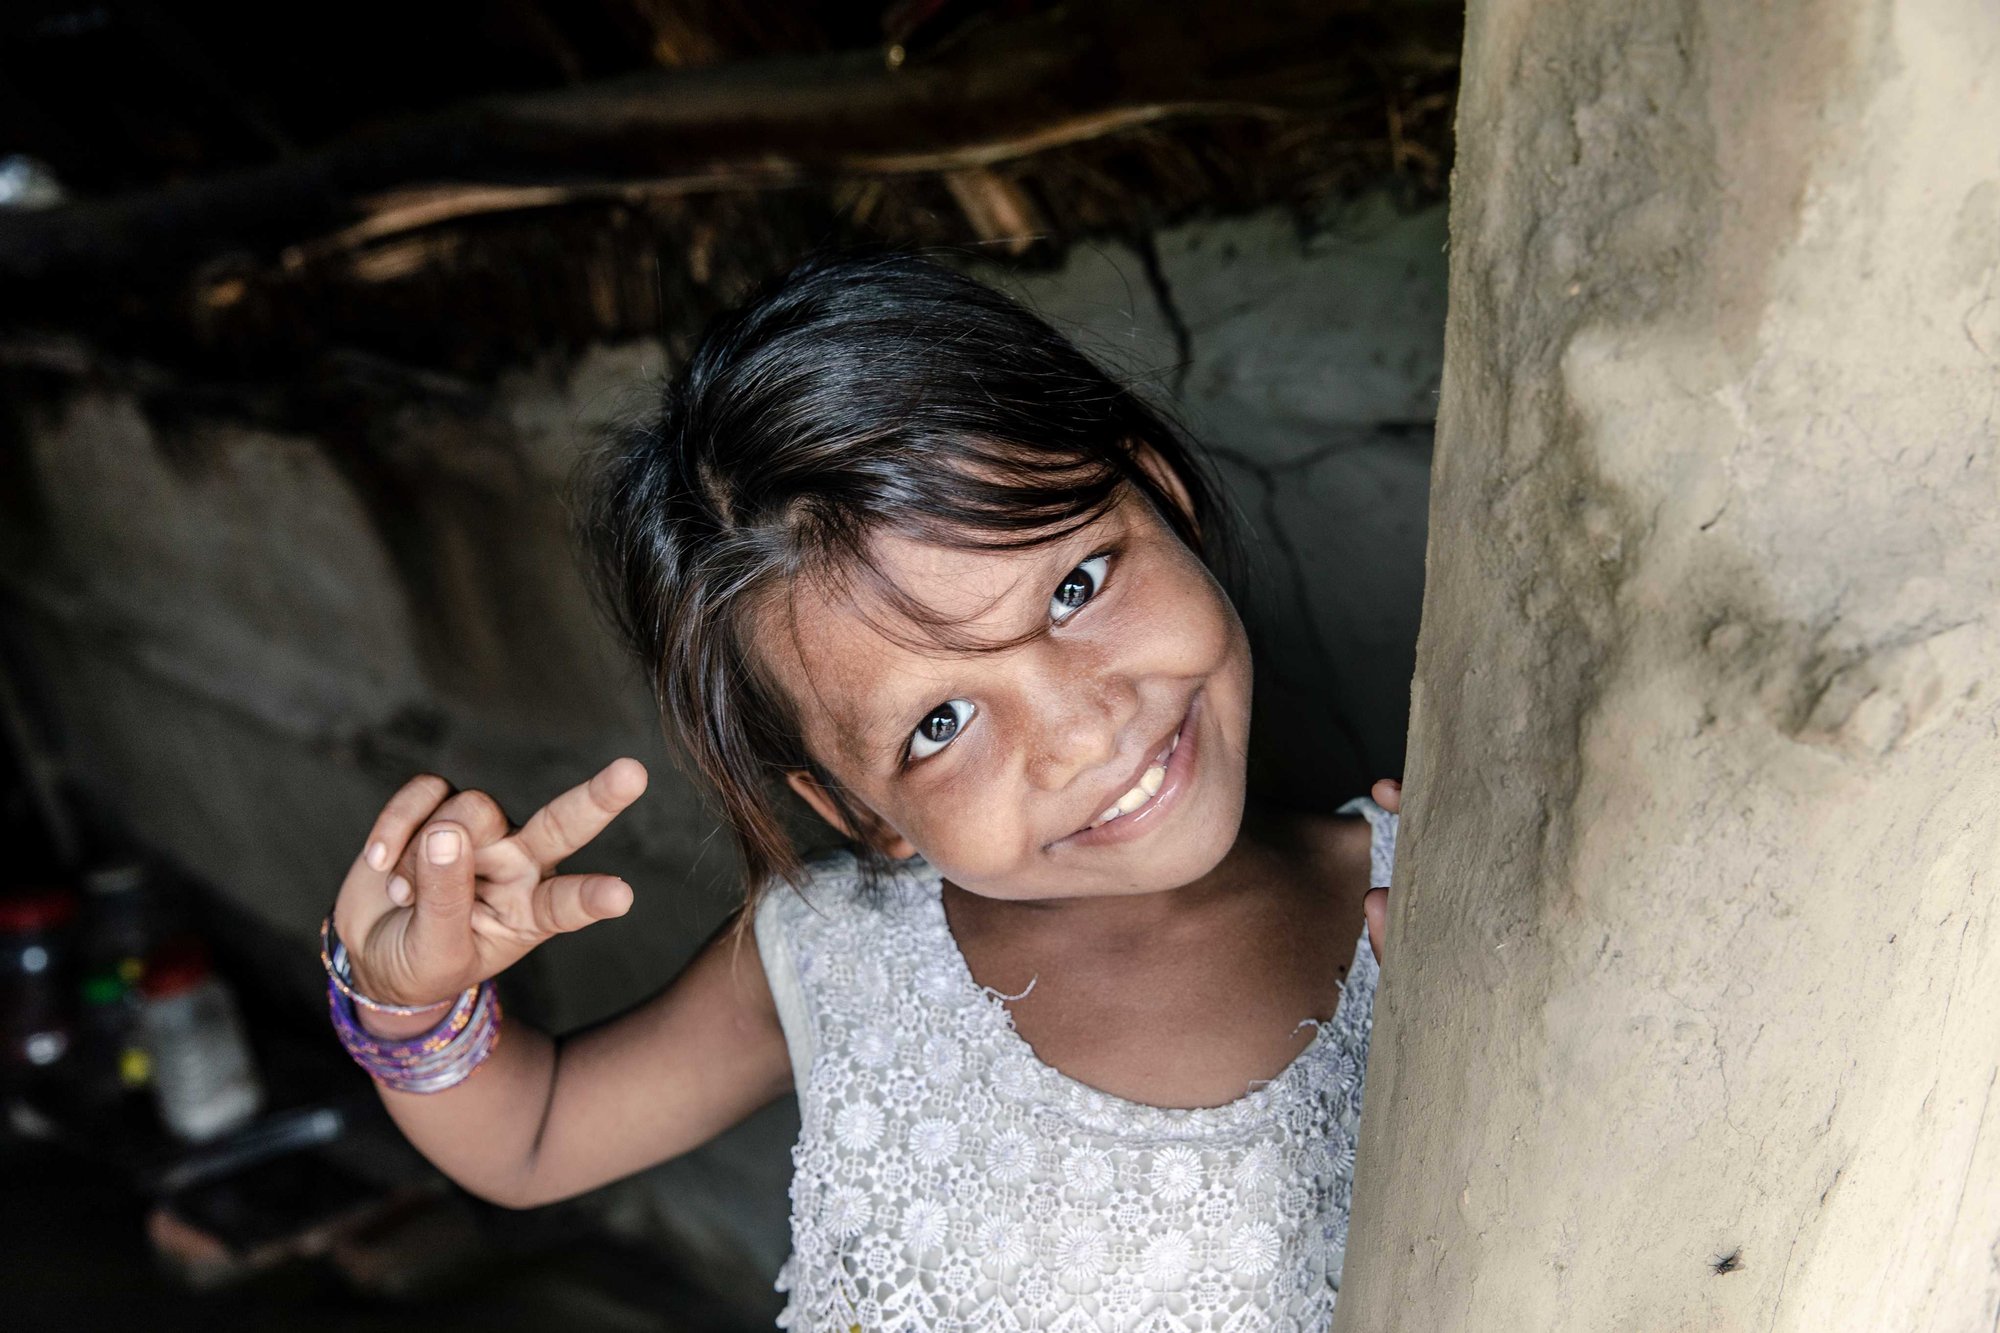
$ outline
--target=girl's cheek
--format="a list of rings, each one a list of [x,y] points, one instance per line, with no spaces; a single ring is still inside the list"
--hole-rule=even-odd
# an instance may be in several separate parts
[[[1001,745],[993,737],[944,781],[932,787],[907,821],[908,835],[940,869],[955,870],[954,882],[976,881],[1002,872],[994,853],[1019,844],[1020,792],[1006,789],[1008,771]]]
[[[928,860],[954,882],[975,892],[1005,884],[1020,871],[1016,859],[1021,842],[1019,836],[988,826],[987,824],[942,825],[938,835],[920,847]],[[968,821],[981,818],[978,813],[970,810],[964,812]]]
[[[1225,594],[1206,575],[1206,570],[1195,570],[1199,578],[1185,577],[1179,580],[1171,598],[1158,611],[1151,628],[1161,647],[1174,654],[1183,670],[1215,670],[1236,650],[1238,641],[1246,638],[1242,623]]]

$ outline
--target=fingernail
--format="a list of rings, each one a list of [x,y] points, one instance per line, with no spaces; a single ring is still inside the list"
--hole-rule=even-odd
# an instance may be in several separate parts
[[[408,905],[412,897],[411,885],[407,879],[398,873],[389,878],[386,888],[391,901],[400,906]]]
[[[373,869],[380,871],[386,868],[388,864],[388,851],[384,843],[377,841],[370,844],[365,855],[366,862]]]
[[[449,865],[457,859],[460,851],[459,836],[455,829],[441,829],[432,831],[426,838],[426,853],[430,862],[435,865]]]

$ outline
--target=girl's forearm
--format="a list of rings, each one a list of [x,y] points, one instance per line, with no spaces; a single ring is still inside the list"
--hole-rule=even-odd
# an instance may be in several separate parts
[[[557,1063],[555,1040],[510,1015],[503,1019],[499,1041],[485,1061],[462,1082],[444,1091],[420,1094],[395,1091],[376,1085],[387,1111],[411,1143],[438,1168],[467,1191],[502,1206],[527,1207],[541,1201],[529,1193],[536,1144],[551,1100]],[[377,1036],[402,1040],[425,1030],[436,1021],[434,1016],[404,1017],[362,1011],[361,1024]]]
[[[671,984],[634,1009],[556,1040],[506,1014],[489,1058],[456,1087],[426,1095],[377,1089],[396,1124],[427,1158],[465,1189],[506,1207],[529,1207],[564,1199],[697,1147],[788,1090],[792,1081],[789,1053],[753,939],[725,924]],[[380,1037],[408,1039],[439,1021],[436,1014],[403,1019],[370,1011],[361,1014],[362,1024]]]

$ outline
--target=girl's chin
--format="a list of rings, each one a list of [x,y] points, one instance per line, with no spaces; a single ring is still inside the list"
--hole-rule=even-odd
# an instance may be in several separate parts
[[[1107,848],[1092,857],[1088,873],[1074,863],[1028,881],[956,875],[939,866],[943,878],[968,892],[997,900],[1024,902],[1139,895],[1173,890],[1199,881],[1220,866],[1238,842],[1243,816],[1242,785],[1238,784],[1232,810],[1219,813],[1205,810],[1170,843],[1163,839],[1157,847],[1143,842],[1122,848]]]

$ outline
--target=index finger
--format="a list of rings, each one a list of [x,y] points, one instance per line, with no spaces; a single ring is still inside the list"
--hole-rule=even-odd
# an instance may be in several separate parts
[[[619,757],[582,784],[563,792],[535,812],[514,836],[519,845],[546,874],[594,838],[645,790],[648,778],[646,768],[634,758]]]
[[[424,773],[410,779],[386,801],[344,881],[337,907],[343,909],[335,926],[347,937],[362,938],[378,918],[393,908],[385,889],[389,872],[401,857],[410,837],[453,792],[452,784],[437,774]],[[351,902],[348,888],[357,883],[370,884],[377,892],[361,894]]]
[[[360,858],[368,870],[384,875],[400,857],[411,835],[454,790],[447,780],[437,774],[423,773],[411,779],[395,792],[385,804],[369,834]]]

